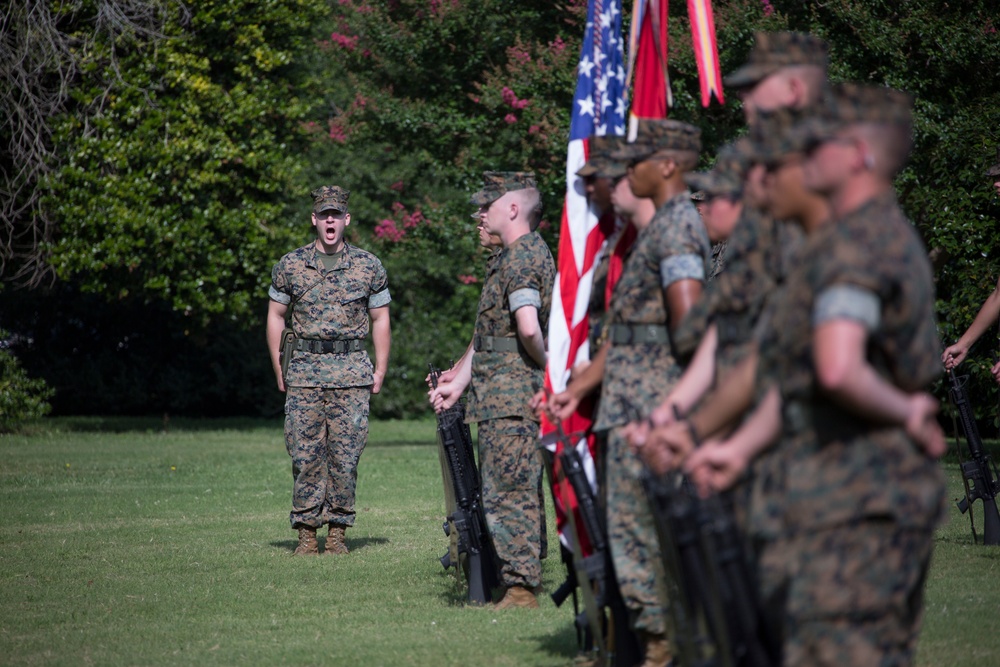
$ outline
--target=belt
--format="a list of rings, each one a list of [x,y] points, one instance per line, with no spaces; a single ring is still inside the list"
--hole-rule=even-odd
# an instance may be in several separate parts
[[[327,340],[297,339],[295,343],[295,349],[298,351],[306,351],[317,354],[324,354],[328,353],[341,354],[348,352],[353,352],[363,350],[365,346],[363,339],[337,340]]]
[[[611,325],[609,335],[612,345],[669,344],[669,334],[666,326],[662,324],[629,324],[615,323]]]
[[[522,348],[517,337],[503,337],[487,336],[476,334],[473,339],[473,346],[475,351],[480,352],[519,352]]]

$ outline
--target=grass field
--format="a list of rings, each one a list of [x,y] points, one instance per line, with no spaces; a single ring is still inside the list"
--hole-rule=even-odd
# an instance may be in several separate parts
[[[569,609],[557,609],[545,595],[540,611],[500,611],[462,607],[463,590],[437,561],[448,545],[440,528],[444,509],[433,421],[373,423],[370,443],[360,463],[357,526],[346,534],[352,553],[344,557],[292,558],[296,534],[289,529],[290,464],[282,442],[280,422],[174,420],[168,426],[148,420],[52,419],[26,435],[0,436],[0,665],[569,665],[576,648]],[[951,521],[940,530],[927,591],[927,613],[918,665],[1000,665],[1000,549],[973,545],[968,520],[954,509]],[[545,561],[544,586],[550,592],[563,580],[564,567],[555,556]],[[946,460],[953,497],[962,493],[956,463]]]

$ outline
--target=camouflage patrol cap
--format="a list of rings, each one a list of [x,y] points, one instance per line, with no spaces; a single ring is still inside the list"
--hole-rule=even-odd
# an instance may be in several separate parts
[[[314,199],[313,213],[318,213],[329,210],[335,210],[341,213],[348,213],[348,200],[351,192],[337,185],[322,186],[311,193]]]
[[[912,124],[913,97],[905,92],[881,86],[852,83],[841,83],[833,86],[815,114],[810,118],[804,119],[794,133],[805,135],[801,138],[808,143],[822,142],[830,139],[841,129],[849,125],[862,124],[873,124],[907,126]]]
[[[493,202],[508,192],[537,187],[534,172],[509,172],[487,171],[483,173],[483,184],[482,189],[473,194],[470,199],[471,203],[476,206],[483,206]]]
[[[813,128],[818,125],[818,116],[823,113],[822,109],[801,110],[801,109],[782,108],[769,111],[761,111],[756,121],[751,125],[749,134],[750,148],[750,159],[754,162],[773,165],[787,155],[805,151],[812,140]]]
[[[626,169],[624,163],[611,159],[610,155],[622,144],[623,138],[619,136],[604,135],[591,137],[589,141],[590,154],[586,163],[575,174],[581,177],[595,176],[614,179],[625,175]]]
[[[997,156],[996,163],[990,167],[986,170],[986,175],[991,177],[1000,176],[1000,145],[997,148]]]
[[[725,77],[723,81],[726,86],[738,88],[750,87],[784,67],[806,65],[827,66],[829,48],[825,41],[807,33],[785,31],[775,32],[757,31],[755,35],[755,43],[745,64]]]
[[[639,119],[634,141],[624,143],[610,153],[611,159],[619,161],[635,161],[647,159],[661,150],[671,150],[701,152],[701,130],[694,125],[670,119]]]
[[[719,196],[737,197],[741,194],[746,173],[751,163],[749,139],[745,137],[724,146],[719,152],[715,164],[711,170],[702,172],[692,172],[684,175],[684,179],[688,186],[702,192],[703,199]]]
[[[703,202],[705,199],[705,192],[701,190],[697,190],[691,193],[691,200],[694,202]]]

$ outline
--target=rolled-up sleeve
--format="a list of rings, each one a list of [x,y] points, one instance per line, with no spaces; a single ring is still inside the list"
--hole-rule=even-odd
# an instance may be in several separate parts
[[[273,267],[271,275],[272,280],[268,292],[269,298],[274,301],[284,305],[290,304],[292,300],[291,296],[286,290],[288,289],[287,282],[284,272],[281,269],[281,262]]]
[[[387,288],[371,295],[368,300],[368,308],[371,309],[382,307],[389,304],[391,301],[390,293],[388,288]]]
[[[661,286],[665,288],[677,281],[687,279],[692,279],[704,282],[706,278],[705,274],[704,259],[697,254],[692,253],[669,256],[663,259],[660,263]]]
[[[512,313],[521,308],[527,306],[533,306],[540,309],[542,304],[541,297],[539,290],[532,288],[522,288],[512,292],[508,298],[509,308]]]

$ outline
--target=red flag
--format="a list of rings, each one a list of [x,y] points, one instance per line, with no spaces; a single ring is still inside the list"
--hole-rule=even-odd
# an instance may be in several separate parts
[[[634,4],[629,54],[629,76],[633,76],[633,95],[630,116],[634,118],[666,118],[672,100],[667,69],[668,53],[668,0],[636,0]]]

